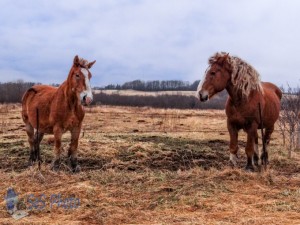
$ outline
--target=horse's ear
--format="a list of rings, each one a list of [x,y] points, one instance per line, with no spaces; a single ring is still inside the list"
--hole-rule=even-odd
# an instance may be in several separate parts
[[[227,60],[229,57],[229,53],[227,53],[219,57],[220,58],[216,61],[221,65],[224,65],[227,61]]]
[[[80,65],[79,60],[79,58],[77,54],[74,58],[73,62],[75,66],[79,66]]]
[[[93,62],[88,63],[87,68],[88,66],[88,70],[89,69],[93,66],[96,61],[95,59]]]
[[[225,60],[229,57],[229,53],[227,53],[226,55],[225,53],[224,60]]]

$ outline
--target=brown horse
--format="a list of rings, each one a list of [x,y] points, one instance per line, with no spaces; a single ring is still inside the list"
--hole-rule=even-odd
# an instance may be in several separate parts
[[[71,68],[67,80],[64,82],[57,88],[51,86],[41,85],[34,86],[27,90],[22,99],[22,117],[26,126],[26,130],[30,147],[30,156],[29,161],[31,166],[34,161],[36,161],[39,154],[37,154],[38,148],[44,134],[54,134],[55,144],[55,157],[52,164],[52,169],[57,170],[60,164],[60,156],[62,152],[61,140],[62,134],[67,131],[71,131],[71,142],[68,150],[68,154],[73,172],[78,172],[80,168],[77,163],[77,155],[78,141],[83,119],[85,114],[82,105],[89,105],[92,101],[93,97],[90,82],[91,74],[89,70],[96,61],[90,62],[75,56],[72,67]],[[37,127],[39,132],[35,134]]]
[[[263,127],[265,130],[263,141],[269,145],[271,135],[274,129],[274,125],[279,116],[280,108],[280,102],[282,95],[281,90],[273,84],[268,82],[261,82],[258,72],[250,65],[241,59],[222,52],[214,54],[209,60],[209,67],[206,72],[204,78],[200,83],[197,90],[197,97],[203,102],[208,100],[213,97],[216,93],[226,89],[229,95],[226,105],[227,126],[230,136],[230,160],[235,167],[237,164],[238,140],[238,130],[243,129],[247,134],[247,140],[246,149],[247,161],[246,170],[254,171],[253,160],[256,166],[260,164],[259,160],[258,139],[257,129],[261,128],[261,123],[258,104],[261,105]],[[267,161],[267,151],[260,158]]]

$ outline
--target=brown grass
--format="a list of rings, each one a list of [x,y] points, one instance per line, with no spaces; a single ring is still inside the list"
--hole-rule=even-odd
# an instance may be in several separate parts
[[[79,145],[79,161],[82,167],[82,172],[78,174],[70,174],[66,161],[62,164],[61,171],[56,174],[48,169],[53,156],[51,143],[46,143],[50,135],[45,136],[41,146],[43,162],[40,173],[36,167],[27,168],[28,146],[20,114],[20,106],[0,106],[0,125],[0,186],[0,220],[1,224],[300,224],[300,210],[299,201],[300,195],[299,156],[296,152],[292,160],[288,160],[285,152],[282,148],[279,134],[275,132],[274,139],[270,147],[270,160],[269,171],[262,173],[248,173],[243,170],[245,159],[243,147],[245,143],[245,135],[241,134],[240,168],[233,169],[228,166],[228,135],[227,130],[224,111],[166,110],[147,108],[112,107],[88,108]],[[4,197],[9,187],[13,187],[19,195],[21,209],[28,207],[27,196],[45,194],[47,204],[45,209],[29,211],[29,216],[15,222],[6,211]],[[72,196],[80,199],[80,207],[77,209],[49,208],[50,196],[58,193],[66,198]],[[65,134],[63,142],[66,148],[70,134]]]

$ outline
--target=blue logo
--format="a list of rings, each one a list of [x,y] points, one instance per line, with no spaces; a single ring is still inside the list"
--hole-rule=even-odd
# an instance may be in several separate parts
[[[68,210],[72,209],[76,209],[80,207],[80,199],[75,197],[76,196],[72,195],[68,197],[64,196],[59,193],[55,194],[52,194],[48,196],[44,194],[36,195],[32,194],[28,194],[25,198],[20,200],[20,201],[24,201],[26,205],[26,210],[32,211],[33,210],[42,210],[46,208],[54,209],[61,208]],[[10,187],[7,191],[5,198],[7,210],[12,216],[15,213],[20,211],[17,206],[18,206],[19,198],[18,200],[18,195],[12,187]]]
[[[45,194],[37,195],[31,194],[27,195],[27,209],[31,211],[32,210],[42,210],[46,208],[47,206],[51,209],[57,208],[70,209],[75,209],[79,207],[80,207],[80,200],[79,198],[71,197],[66,197],[68,198],[63,197],[60,193],[56,194],[52,194],[49,198],[49,195],[48,198]]]
[[[9,188],[8,188],[6,197],[5,198],[7,210],[10,214],[12,214],[16,211],[17,211],[18,196],[14,189],[11,187]]]

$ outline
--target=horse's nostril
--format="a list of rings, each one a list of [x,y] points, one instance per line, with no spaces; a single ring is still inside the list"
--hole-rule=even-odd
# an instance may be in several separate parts
[[[208,100],[208,95],[204,95],[200,93],[199,94],[200,101],[202,101],[203,102]]]

